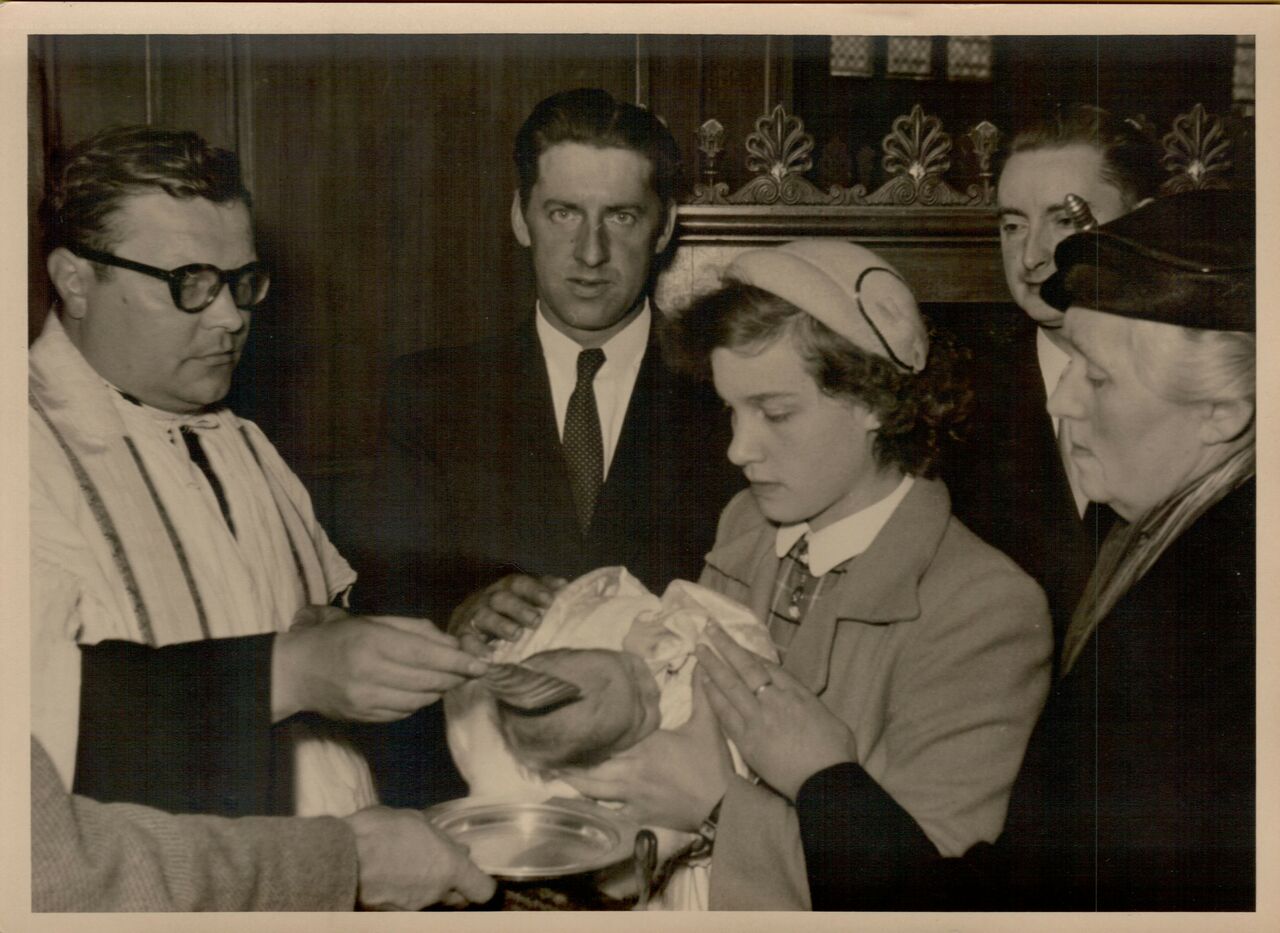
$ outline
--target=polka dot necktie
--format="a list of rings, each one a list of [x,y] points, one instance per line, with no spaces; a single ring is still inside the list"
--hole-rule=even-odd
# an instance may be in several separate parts
[[[563,445],[575,507],[581,531],[585,535],[590,526],[598,494],[603,482],[603,443],[598,412],[593,387],[594,377],[606,360],[603,349],[593,348],[582,351],[577,358],[577,382],[569,400],[564,428]]]

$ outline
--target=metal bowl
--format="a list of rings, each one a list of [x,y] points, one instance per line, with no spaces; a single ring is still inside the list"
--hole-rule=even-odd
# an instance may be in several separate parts
[[[512,881],[547,880],[600,871],[632,858],[638,825],[591,801],[557,798],[539,803],[467,798],[434,806],[425,812],[434,825],[470,850],[470,857],[480,869],[496,878]]]

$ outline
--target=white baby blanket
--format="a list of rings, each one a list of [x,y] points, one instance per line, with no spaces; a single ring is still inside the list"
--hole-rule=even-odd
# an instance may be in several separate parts
[[[702,586],[681,580],[671,582],[660,600],[620,566],[597,569],[573,581],[559,593],[538,627],[525,632],[517,642],[494,642],[492,661],[517,663],[536,653],[558,648],[626,650],[643,658],[660,686],[661,729],[675,729],[687,722],[692,712],[692,674],[697,661],[693,653],[709,620],[713,619],[740,645],[771,660],[778,659],[766,626],[746,607]],[[492,696],[479,684],[469,682],[445,696],[449,747],[458,769],[468,783],[471,796],[532,801],[580,795],[562,780],[546,781],[517,762],[505,744],[498,729]],[[651,906],[661,909],[706,909],[709,867],[705,860],[679,866]],[[655,827],[661,858],[686,850],[695,836]],[[744,775],[748,772],[736,750],[730,745],[736,770]]]

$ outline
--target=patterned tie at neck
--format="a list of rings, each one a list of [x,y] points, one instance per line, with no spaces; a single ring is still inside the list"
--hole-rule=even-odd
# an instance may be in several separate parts
[[[567,407],[563,441],[563,446],[575,508],[581,532],[585,536],[590,528],[599,492],[603,484],[603,438],[593,386],[595,376],[606,361],[605,352],[599,348],[582,350],[577,359],[577,381]]]

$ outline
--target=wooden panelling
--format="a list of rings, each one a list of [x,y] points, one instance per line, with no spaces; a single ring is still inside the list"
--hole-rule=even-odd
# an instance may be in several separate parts
[[[1092,103],[1125,116],[1143,115],[1158,127],[1167,127],[1174,117],[1198,101],[1212,112],[1225,115],[1230,109],[1234,37],[1229,35],[1207,36],[1054,36],[1004,37],[999,49],[1003,64],[1000,78],[1007,90],[1011,126],[1025,126],[1057,101]]]
[[[649,96],[646,105],[668,126],[680,149],[682,157],[681,200],[690,193],[698,171],[697,131],[705,117],[699,90],[705,65],[701,37],[678,35],[644,36],[642,65],[648,73]]]
[[[714,117],[725,126],[727,140],[732,141],[719,161],[721,172],[720,180],[729,182],[735,188],[746,181],[752,174],[746,167],[746,154],[741,143],[752,130],[758,117],[779,101],[776,97],[777,77],[766,79],[765,58],[767,36],[713,36],[702,38],[703,74],[699,91],[702,112],[700,121]],[[697,151],[689,151],[690,164],[696,164]],[[767,88],[775,93],[766,94]]]
[[[236,101],[232,70],[232,37],[155,36],[150,39],[152,123],[175,128],[198,127],[202,135],[213,145],[239,151],[240,145],[236,130]]]
[[[29,40],[31,90],[38,96],[29,98],[29,144],[38,143],[38,172],[28,180],[34,191],[31,203],[38,205],[44,186],[44,169],[52,153],[109,125],[146,122],[148,113],[147,90],[147,40],[141,36],[32,36]],[[38,333],[54,294],[44,272],[43,258],[31,257],[30,264],[35,276],[28,298],[28,332],[32,338]],[[34,214],[29,217],[30,243],[39,244],[39,228]]]
[[[49,98],[44,117],[51,139],[58,145],[71,144],[104,127],[114,124],[142,123],[148,120],[147,75],[149,40],[143,36],[57,36],[53,37],[32,37],[31,42],[46,74],[46,88]]]
[[[682,205],[679,212],[679,245],[672,262],[659,279],[656,295],[662,308],[677,312],[696,296],[717,286],[721,270],[739,251],[774,245],[799,237],[827,237],[848,240],[874,250],[901,273],[920,302],[1000,302],[1007,298],[992,210],[984,208],[847,208],[790,206]]]

